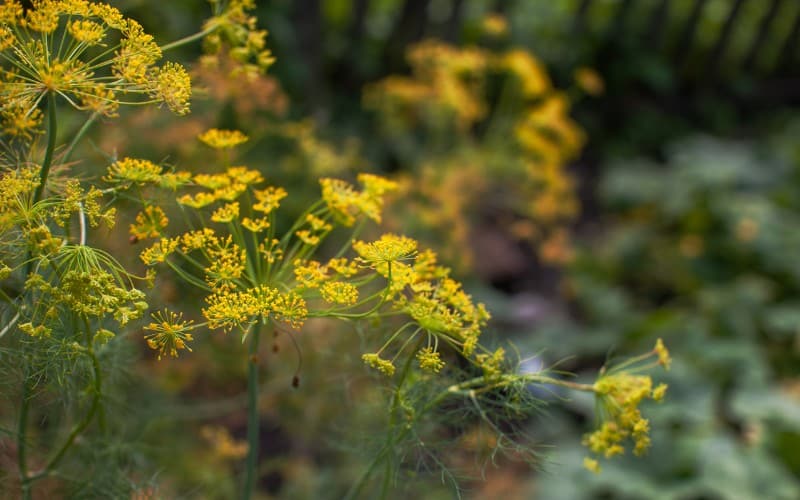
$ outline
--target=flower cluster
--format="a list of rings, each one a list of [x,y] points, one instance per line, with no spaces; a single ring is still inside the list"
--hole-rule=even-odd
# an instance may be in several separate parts
[[[377,111],[391,142],[402,144],[412,141],[423,141],[414,149],[424,153],[409,154],[407,160],[422,178],[413,188],[415,211],[422,224],[451,239],[450,246],[462,249],[468,248],[467,208],[491,203],[493,192],[503,192],[502,198],[494,201],[510,221],[507,226],[511,236],[538,244],[540,258],[548,262],[565,262],[570,256],[566,226],[578,212],[578,201],[573,180],[564,167],[580,150],[584,141],[583,132],[569,116],[569,103],[565,95],[554,88],[542,64],[527,51],[516,48],[495,52],[476,47],[459,48],[436,41],[426,41],[410,48],[406,56],[413,72],[410,77],[391,76],[366,88],[364,104]],[[504,81],[498,96],[487,82],[499,76]],[[500,32],[498,19],[490,22]],[[407,147],[397,152],[404,156]],[[426,134],[416,133],[422,127]]]
[[[597,430],[585,436],[583,443],[594,453],[608,458],[625,453],[625,442],[630,439],[633,443],[633,453],[640,456],[651,446],[649,421],[641,415],[640,404],[647,399],[662,401],[668,387],[664,384],[660,384],[654,388],[652,378],[648,375],[643,375],[638,373],[659,365],[669,369],[670,356],[661,339],[658,339],[655,348],[648,353],[616,366],[600,377],[593,386],[600,410],[601,424]],[[599,471],[599,465],[595,459],[588,458],[584,463],[590,470]]]
[[[0,8],[0,51],[4,64],[0,69],[0,110],[3,132],[12,137],[27,139],[38,132],[42,117],[38,105],[49,95],[58,95],[74,107],[107,116],[114,116],[121,104],[149,102],[166,104],[174,113],[183,114],[188,113],[191,85],[186,69],[175,63],[156,66],[162,55],[161,49],[136,21],[125,17],[115,8],[103,3],[94,3],[87,0],[36,0],[30,9],[24,10],[19,0],[7,0]],[[136,95],[142,96],[135,101],[129,100]]]

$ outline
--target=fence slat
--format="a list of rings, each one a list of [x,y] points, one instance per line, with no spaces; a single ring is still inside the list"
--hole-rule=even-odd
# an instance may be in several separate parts
[[[675,50],[674,61],[679,65],[685,60],[693,43],[698,25],[702,15],[703,10],[708,0],[695,0],[693,6],[683,30],[680,36]]]
[[[729,12],[720,34],[713,48],[709,53],[707,60],[706,69],[704,73],[712,78],[716,75],[716,73],[728,47],[732,32],[742,7],[747,0],[735,0]]]
[[[748,71],[754,69],[758,55],[765,41],[775,19],[783,0],[772,0],[767,11],[762,18],[757,33],[748,49],[747,54],[743,62],[743,70]]]
[[[648,22],[645,25],[645,32],[643,33],[648,45],[658,50],[662,44],[662,38],[665,31],[665,27],[668,23],[670,12],[669,10],[670,0],[661,0],[653,9]]]
[[[791,71],[793,70],[792,65],[796,60],[797,43],[800,36],[800,9],[798,9],[792,28],[784,43],[780,53],[776,69],[777,71],[786,70]]]

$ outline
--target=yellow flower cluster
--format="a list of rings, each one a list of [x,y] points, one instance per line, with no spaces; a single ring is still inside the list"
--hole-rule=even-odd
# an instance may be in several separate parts
[[[159,352],[158,359],[160,360],[163,355],[178,356],[178,351],[185,349],[191,352],[193,350],[186,344],[194,339],[190,332],[194,328],[191,321],[184,321],[181,314],[177,314],[170,311],[158,312],[152,315],[154,321],[145,327],[146,330],[154,332],[144,336],[150,348]]]
[[[215,15],[205,23],[204,29],[211,32],[204,40],[204,48],[207,55],[202,59],[203,65],[217,67],[222,56],[227,55],[228,59],[239,63],[232,71],[232,76],[243,76],[247,78],[254,78],[272,65],[275,60],[271,52],[266,46],[267,30],[256,30],[256,18],[247,13],[255,8],[255,0],[231,0],[224,2],[214,0],[212,3],[215,7]]]
[[[599,378],[593,386],[603,421],[599,429],[585,436],[583,442],[593,453],[609,458],[625,453],[625,441],[630,439],[633,443],[633,454],[638,455],[644,454],[651,445],[649,421],[643,417],[639,408],[642,402],[647,399],[662,401],[668,387],[663,383],[654,388],[650,375],[640,375],[635,372],[659,365],[668,368],[670,360],[669,352],[659,338],[655,348],[649,353],[622,364]],[[592,458],[586,464],[590,470],[599,471],[599,466]],[[657,358],[655,362],[645,365],[640,364],[653,357]]]
[[[126,100],[135,95],[146,96],[138,103],[164,103],[177,114],[188,113],[191,85],[188,74],[182,66],[170,62],[159,68],[156,64],[161,57],[161,49],[136,21],[126,18],[115,8],[103,3],[96,3],[85,0],[36,0],[31,8],[24,10],[19,0],[8,0],[0,8],[0,53],[5,64],[0,70],[0,94],[3,131],[10,136],[28,138],[38,131],[42,116],[38,109],[39,103],[48,95],[58,95],[77,109],[90,111],[113,117],[121,104],[132,103]],[[90,60],[87,51],[96,45],[103,45],[102,54]],[[114,36],[108,36],[109,31],[117,32]]]
[[[141,316],[147,305],[144,301],[144,293],[134,288],[126,288],[108,271],[96,267],[91,269],[70,269],[61,275],[57,283],[53,284],[38,274],[32,274],[26,282],[26,288],[42,295],[40,302],[55,307],[63,306],[74,313],[88,317],[113,317],[122,325]]]
[[[149,205],[136,216],[135,224],[131,224],[129,232],[136,241],[151,238],[155,238],[162,235],[168,224],[168,219],[164,211],[159,206]]]
[[[249,138],[244,134],[237,130],[224,130],[212,128],[198,136],[198,139],[205,144],[215,149],[229,149],[235,147],[248,141]]]
[[[373,242],[355,241],[352,243],[353,248],[359,256],[360,261],[370,266],[374,267],[381,264],[392,263],[407,260],[413,257],[417,250],[418,242],[408,237],[391,234],[385,234],[378,240]]]
[[[352,226],[358,216],[362,214],[379,223],[381,222],[381,214],[384,202],[384,195],[397,189],[398,185],[394,182],[372,174],[360,174],[357,179],[364,188],[360,192],[350,184],[340,179],[324,178],[320,180],[322,191],[322,196],[337,222],[345,226]]]
[[[441,144],[431,141],[430,153],[416,167],[425,178],[413,192],[421,199],[415,208],[422,223],[453,239],[449,246],[461,249],[469,248],[469,231],[465,211],[456,208],[481,205],[478,200],[501,189],[511,197],[497,202],[511,212],[509,219],[519,221],[508,228],[513,236],[538,243],[542,260],[555,263],[567,261],[571,255],[565,226],[578,213],[578,199],[574,182],[564,165],[576,156],[585,141],[582,131],[569,116],[569,103],[564,95],[555,90],[543,65],[526,50],[515,48],[497,53],[473,47],[459,48],[435,41],[426,41],[411,48],[407,55],[412,71],[411,77],[392,76],[367,88],[364,94],[365,105],[376,110],[391,137],[402,133],[415,138],[420,127],[433,129],[423,137],[448,137],[447,148],[441,151]],[[499,98],[484,84],[489,77],[498,74],[506,76]],[[463,147],[462,154],[453,162],[454,148]],[[493,114],[487,111],[494,105],[503,107]],[[488,24],[500,26],[500,19],[492,19]],[[496,177],[506,184],[497,186]],[[504,121],[496,120],[495,115],[502,115]],[[476,129],[487,131],[478,136]],[[448,184],[458,183],[456,190]],[[426,144],[418,147],[426,152]]]
[[[266,318],[270,316],[280,321],[285,322],[295,328],[301,328],[308,314],[307,307],[304,299],[294,292],[281,293],[278,289],[264,285],[241,291],[224,291],[210,295],[206,300],[208,307],[203,309],[203,314],[208,321],[209,328],[214,329],[220,328],[229,331],[236,326],[245,329],[260,318]]]
[[[325,301],[333,304],[348,305],[354,305],[358,300],[358,290],[355,285],[347,282],[330,281],[323,284],[320,288],[320,292],[322,297]]]

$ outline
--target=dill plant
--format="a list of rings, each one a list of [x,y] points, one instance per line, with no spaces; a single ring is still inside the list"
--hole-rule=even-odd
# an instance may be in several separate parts
[[[222,57],[236,62],[230,72],[243,76],[260,73],[274,61],[249,11],[255,6],[251,0],[213,1],[214,15],[198,33],[161,47],[135,22],[106,4],[79,0],[39,0],[27,11],[15,0],[0,5],[0,52],[2,59],[3,174],[0,183],[2,337],[4,361],[15,360],[18,381],[16,429],[6,431],[16,444],[18,489],[28,499],[35,485],[48,477],[73,482],[83,495],[129,496],[122,479],[107,491],[99,487],[100,480],[81,471],[79,479],[68,479],[93,447],[108,441],[114,421],[109,416],[111,394],[106,382],[119,368],[121,339],[134,331],[130,326],[152,308],[143,341],[162,359],[189,350],[201,330],[238,331],[247,347],[247,443],[243,499],[254,493],[258,466],[260,341],[267,333],[297,331],[312,317],[350,322],[367,333],[372,348],[360,355],[365,364],[385,377],[390,390],[385,437],[370,465],[346,496],[363,496],[380,470],[380,496],[387,496],[408,446],[424,451],[428,425],[452,411],[466,412],[495,435],[495,448],[532,458],[531,446],[507,431],[505,423],[524,418],[542,405],[530,392],[530,385],[560,386],[597,395],[601,426],[585,440],[592,452],[611,458],[631,443],[638,454],[648,448],[648,425],[638,409],[642,400],[663,398],[664,386],[653,387],[647,370],[670,359],[660,341],[652,351],[601,374],[595,384],[580,384],[548,372],[522,373],[502,348],[488,349],[480,339],[491,317],[483,304],[475,303],[432,250],[421,248],[416,239],[392,233],[366,238],[368,223],[381,223],[385,197],[399,188],[395,181],[365,172],[357,176],[358,185],[328,176],[319,179],[320,197],[286,226],[275,216],[289,192],[266,182],[260,170],[234,164],[234,149],[249,139],[241,131],[210,129],[198,139],[218,152],[219,168],[211,173],[194,173],[165,167],[143,158],[113,159],[101,181],[82,181],[70,160],[75,147],[98,118],[114,118],[121,105],[162,104],[178,114],[188,113],[191,87],[187,71],[175,62],[156,65],[164,51],[202,39],[206,53],[201,62],[212,65]],[[100,224],[112,225],[116,219],[115,205],[124,199],[143,204],[130,229],[133,240],[152,240],[140,255],[151,271],[138,278],[93,240]],[[155,269],[168,270],[206,295],[200,323],[154,303],[136,286],[153,281]],[[63,103],[89,116],[62,149],[57,148]],[[28,431],[33,414],[55,420],[52,429],[35,436]],[[208,438],[226,445],[236,457],[245,451],[211,429]],[[176,232],[166,213],[179,212],[189,228]],[[65,402],[61,412],[47,408],[62,390]],[[444,466],[438,454],[425,452],[433,464]],[[463,119],[473,120],[483,112],[477,107]],[[317,144],[300,130],[308,150]],[[65,464],[70,454],[76,459],[69,470]],[[597,470],[598,463],[588,458],[587,466]],[[38,139],[43,133],[46,144],[42,152]]]

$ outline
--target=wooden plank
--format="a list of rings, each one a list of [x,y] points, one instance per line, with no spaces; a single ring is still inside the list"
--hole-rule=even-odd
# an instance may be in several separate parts
[[[729,12],[720,34],[714,46],[710,52],[706,61],[707,62],[704,74],[712,78],[715,76],[720,64],[724,57],[729,45],[730,37],[739,15],[744,4],[747,0],[735,0]]]
[[[674,55],[674,60],[677,66],[683,64],[688,55],[694,40],[699,22],[702,16],[703,10],[708,0],[695,0],[693,6],[683,30],[679,38]]]

